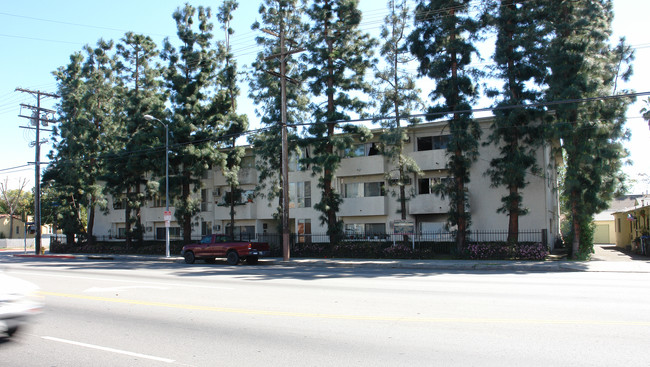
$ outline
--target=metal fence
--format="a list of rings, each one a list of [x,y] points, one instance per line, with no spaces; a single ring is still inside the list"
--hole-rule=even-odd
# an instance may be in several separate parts
[[[341,235],[338,241],[333,241],[328,234],[304,234],[290,233],[291,244],[306,243],[328,243],[346,241],[355,242],[389,242],[393,243],[400,242],[455,242],[455,232],[438,231],[434,232],[417,232],[410,234],[372,233],[346,233]],[[508,230],[477,230],[469,232],[468,239],[470,243],[491,242],[506,242],[509,234]],[[234,235],[234,240],[260,242],[265,242],[276,244],[282,244],[282,233],[242,233]],[[547,229],[540,230],[524,230],[517,233],[518,242],[537,242],[546,243],[547,237]],[[96,236],[96,241],[111,242],[123,242],[126,238],[113,236]],[[145,235],[142,240],[149,242],[154,241],[165,241],[165,237],[161,238],[154,235]],[[179,235],[170,235],[170,241],[182,241],[183,237]],[[190,237],[192,241],[198,241],[204,236],[194,234]]]
[[[301,257],[330,257],[387,257],[427,258],[439,254],[453,254],[456,248],[455,233],[443,231],[435,232],[420,232],[409,234],[371,233],[345,233],[335,240],[326,234],[290,234],[290,245],[292,256]],[[277,257],[282,256],[282,235],[278,233],[242,233],[235,235],[233,239],[239,241],[266,242],[271,246],[271,256]],[[508,231],[498,230],[477,230],[470,232],[468,239],[469,243],[506,243],[508,236]],[[517,235],[518,243],[540,243],[547,244],[547,229],[519,231]],[[132,244],[133,248],[163,245],[165,240],[152,235],[143,237],[143,244],[134,238]],[[97,236],[95,240],[109,245],[113,248],[125,243],[125,239],[106,236]],[[170,241],[175,252],[179,252],[183,244],[182,236],[171,236]],[[194,235],[191,240],[198,242],[202,236]]]

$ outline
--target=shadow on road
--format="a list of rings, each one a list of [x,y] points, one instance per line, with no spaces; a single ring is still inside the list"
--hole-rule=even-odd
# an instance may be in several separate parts
[[[20,258],[1,254],[0,264],[27,264],[31,267],[45,269],[58,269],[63,268],[82,271],[87,270],[165,270],[170,275],[182,277],[213,277],[226,276],[249,281],[264,281],[276,279],[315,280],[321,279],[395,277],[424,277],[447,274],[527,274],[558,271],[571,271],[571,269],[558,270],[551,261],[539,263],[531,262],[520,262],[517,268],[510,267],[511,262],[493,262],[489,261],[461,263],[459,267],[447,266],[441,259],[442,265],[437,268],[425,267],[418,268],[417,261],[406,266],[399,267],[388,264],[330,264],[311,265],[307,264],[274,264],[269,260],[260,260],[259,264],[231,266],[219,260],[214,264],[208,264],[198,261],[194,264],[185,264],[180,260],[176,262],[121,259],[111,260],[101,260],[82,258],[72,259]],[[585,270],[586,266],[579,263],[573,263],[573,271]],[[478,264],[476,268],[471,268],[472,264]]]

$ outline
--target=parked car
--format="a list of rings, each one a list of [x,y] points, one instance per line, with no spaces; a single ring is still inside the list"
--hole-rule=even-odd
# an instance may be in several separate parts
[[[203,237],[200,242],[186,245],[182,249],[181,254],[184,258],[186,263],[190,264],[194,263],[196,259],[201,259],[208,263],[214,263],[216,258],[226,258],[227,263],[231,265],[236,265],[241,261],[245,261],[249,264],[256,264],[259,258],[270,255],[270,248],[268,244],[263,242],[235,241],[229,236],[220,234],[211,234]]]
[[[7,337],[11,337],[33,317],[41,312],[42,308],[42,304],[36,300],[35,293],[39,288],[32,283],[11,276],[0,270],[0,334],[4,334]]]

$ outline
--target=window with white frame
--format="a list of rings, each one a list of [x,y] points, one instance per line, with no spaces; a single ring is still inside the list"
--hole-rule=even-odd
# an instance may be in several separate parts
[[[347,183],[343,185],[343,197],[346,198],[373,197],[378,196],[385,196],[385,182],[367,182],[365,183]]]
[[[431,150],[446,149],[448,145],[450,139],[450,135],[438,135],[436,136],[432,136],[418,137],[416,141],[417,143],[416,145],[417,151],[426,151]]]
[[[152,200],[152,207],[165,207],[166,205],[166,200],[164,196],[160,195],[156,195]]]
[[[309,243],[311,240],[311,219],[298,219],[298,226],[297,230],[298,236],[298,242],[301,243]]]
[[[294,152],[290,153],[289,164],[289,172],[307,171],[309,168],[309,164],[301,161],[309,158],[309,148],[301,148],[298,153]]]
[[[378,143],[370,142],[372,143],[362,143],[354,144],[350,147],[345,149],[346,150],[341,151],[341,158],[347,158],[358,157],[379,155],[380,153]]]
[[[386,234],[386,223],[362,223],[360,224],[345,224],[345,234],[348,236],[369,236],[382,234]]]
[[[307,208],[311,207],[311,181],[306,181],[302,182],[289,182],[289,197],[290,199],[289,208]]]
[[[441,183],[448,185],[452,183],[452,179],[448,177],[432,177],[428,178],[418,178],[418,195],[430,194],[434,192],[433,187]]]
[[[201,189],[201,211],[204,212],[208,211],[208,189]]]

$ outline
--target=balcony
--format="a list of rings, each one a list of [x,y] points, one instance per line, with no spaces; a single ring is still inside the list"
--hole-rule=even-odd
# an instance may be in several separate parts
[[[376,155],[374,156],[369,156],[346,158],[341,159],[341,164],[339,168],[336,172],[336,176],[340,177],[366,175],[384,174],[386,166],[385,163],[384,156],[380,155]]]
[[[408,211],[410,215],[429,214],[443,214],[448,212],[449,204],[449,199],[442,199],[438,196],[434,194],[425,194],[423,195],[418,195],[409,201],[409,207]]]
[[[254,168],[241,168],[238,175],[238,180],[240,185],[251,184],[257,184],[258,181],[257,172]],[[213,180],[215,186],[224,186],[228,185],[226,179],[222,173],[219,171],[214,173],[214,182]]]
[[[344,198],[339,211],[338,215],[342,217],[357,216],[377,216],[386,215],[386,197],[382,196],[378,196],[374,197]]]
[[[437,150],[432,150],[412,152],[410,155],[415,161],[420,169],[424,171],[431,170],[441,170],[446,168],[447,159],[446,156],[446,150],[439,149]]]

